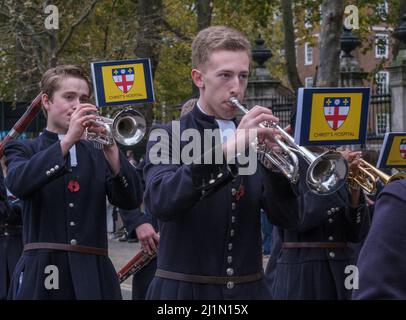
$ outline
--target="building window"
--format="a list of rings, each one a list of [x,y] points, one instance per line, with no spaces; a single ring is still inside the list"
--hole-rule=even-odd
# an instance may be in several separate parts
[[[383,135],[388,132],[390,131],[390,115],[387,113],[377,113],[376,116],[376,134],[379,135]]]
[[[375,57],[378,58],[388,58],[389,54],[389,50],[388,35],[386,34],[377,34],[375,40]]]
[[[377,73],[375,77],[376,83],[376,94],[378,95],[382,95],[389,94],[389,72],[387,71],[381,71]]]
[[[313,77],[306,77],[305,80],[305,87],[313,87]]]
[[[386,1],[381,1],[376,7],[376,12],[377,16],[381,18],[382,20],[386,20],[388,13],[388,2]]]
[[[305,45],[305,65],[311,65],[313,61],[313,49],[310,43],[308,42],[306,42]]]

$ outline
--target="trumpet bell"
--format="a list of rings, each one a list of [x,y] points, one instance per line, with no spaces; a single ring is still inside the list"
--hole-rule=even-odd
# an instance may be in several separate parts
[[[119,143],[123,145],[128,146],[134,145],[138,143],[142,140],[146,133],[146,122],[144,117],[138,112],[134,110],[130,109],[126,109],[120,112],[114,119],[112,127],[112,133],[115,140]]]
[[[306,184],[313,193],[321,195],[328,195],[334,193],[342,187],[346,183],[348,174],[348,165],[346,160],[339,152],[327,151],[316,158],[310,165],[307,171]]]

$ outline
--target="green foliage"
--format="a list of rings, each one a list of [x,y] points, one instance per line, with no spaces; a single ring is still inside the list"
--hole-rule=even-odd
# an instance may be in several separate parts
[[[61,46],[68,32],[94,0],[70,1],[55,0],[51,3],[59,8],[61,29],[51,32],[44,29],[44,0],[21,1],[14,0],[0,0],[0,70],[2,77],[0,84],[0,99],[13,100],[18,98],[17,93],[26,92],[25,99],[34,97],[38,90],[37,84],[43,71],[52,64],[51,48],[53,39],[59,49],[55,58],[58,64],[67,63],[76,63],[88,68],[92,61],[124,59],[135,58],[136,36],[139,31],[137,5],[137,0],[99,0],[86,18],[78,24],[65,45]],[[161,46],[158,67],[155,74],[154,84],[157,101],[155,105],[175,106],[192,95],[192,85],[190,77],[191,43],[197,29],[195,0],[163,0],[163,7],[162,24],[160,39]],[[255,47],[255,39],[260,35],[265,41],[265,45],[272,50],[273,56],[267,65],[272,75],[288,85],[284,68],[285,60],[283,41],[283,25],[280,10],[280,1],[272,0],[213,0],[212,25],[228,25],[244,32]],[[310,34],[319,27],[321,0],[306,0],[293,2],[294,24],[298,44],[310,41],[317,47],[317,39]],[[375,7],[380,1],[376,0],[346,1],[346,4],[356,4],[360,10],[360,30],[355,31],[363,41],[363,50],[373,50],[374,40],[371,36],[371,26],[382,21],[382,17],[375,15]],[[390,1],[390,11],[385,21],[390,26],[397,24],[399,0]]]

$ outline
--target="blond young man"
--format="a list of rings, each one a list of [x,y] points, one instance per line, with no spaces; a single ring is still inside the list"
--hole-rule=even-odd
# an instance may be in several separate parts
[[[179,122],[162,126],[155,129],[168,134],[170,138],[167,152],[164,146],[159,155],[175,156],[174,161],[156,163],[153,154],[159,143],[152,130],[147,149],[147,157],[144,175],[146,180],[145,203],[147,210],[160,220],[160,245],[158,249],[158,269],[146,296],[151,299],[270,299],[270,291],[263,277],[261,244],[260,209],[264,208],[273,223],[288,227],[290,223],[285,212],[292,212],[291,217],[295,214],[296,198],[287,179],[279,173],[267,170],[254,159],[257,170],[251,174],[242,175],[240,162],[235,150],[241,153],[247,152],[250,141],[249,136],[250,130],[257,130],[260,141],[271,142],[274,130],[258,128],[262,121],[277,121],[270,110],[257,105],[237,123],[235,119],[237,110],[229,101],[229,97],[236,97],[242,102],[247,85],[250,63],[250,45],[245,36],[233,29],[219,26],[202,30],[192,42],[192,80],[199,89],[200,95],[195,105],[190,112],[180,118]],[[202,139],[193,143],[195,147],[198,143],[202,150],[191,163],[176,155],[184,154],[189,141],[174,141],[191,130],[198,133]],[[205,134],[211,131],[215,134],[208,147],[203,142]],[[212,155],[219,151],[222,161],[218,162]],[[175,150],[179,143],[181,151]],[[181,132],[174,132],[178,126]]]
[[[23,207],[23,228],[24,252],[17,265],[13,277],[9,297],[13,299],[121,299],[121,293],[117,277],[113,266],[107,255],[106,204],[106,194],[112,204],[127,209],[133,209],[140,205],[142,193],[140,180],[135,170],[121,153],[116,145],[106,146],[101,150],[95,148],[91,142],[83,140],[85,127],[93,131],[101,131],[94,123],[97,108],[88,102],[92,90],[86,74],[79,66],[63,65],[48,70],[41,79],[42,102],[47,118],[47,126],[39,137],[32,140],[22,140],[10,142],[5,148],[8,170],[6,182],[11,192],[21,199]]]

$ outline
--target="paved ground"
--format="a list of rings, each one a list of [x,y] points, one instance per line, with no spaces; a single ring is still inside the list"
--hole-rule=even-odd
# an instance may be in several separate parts
[[[126,264],[140,249],[139,243],[118,242],[118,239],[110,239],[109,242],[109,255],[116,269],[117,270]],[[124,300],[131,300],[131,293],[132,277],[131,277],[121,284],[122,294]],[[264,258],[263,263],[264,261],[264,269],[269,258]]]
[[[109,255],[117,271],[129,261],[140,249],[139,243],[118,242],[118,239],[109,240]],[[121,284],[122,294],[124,300],[131,300],[131,291],[132,277],[131,277]]]

